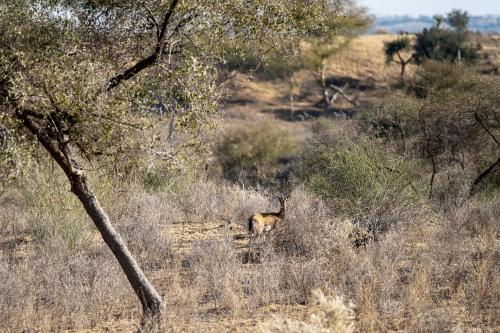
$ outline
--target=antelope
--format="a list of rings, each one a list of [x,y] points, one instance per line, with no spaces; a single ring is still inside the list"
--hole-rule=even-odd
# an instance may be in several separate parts
[[[269,232],[273,229],[277,227],[285,218],[287,197],[280,196],[278,199],[280,203],[280,208],[279,212],[275,213],[257,213],[253,215],[248,218],[248,229],[250,236],[249,247],[253,240],[254,240],[262,234]]]

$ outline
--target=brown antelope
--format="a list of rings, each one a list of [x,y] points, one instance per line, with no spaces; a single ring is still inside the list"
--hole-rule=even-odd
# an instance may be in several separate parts
[[[280,204],[280,211],[276,213],[257,213],[248,218],[248,229],[250,236],[249,245],[250,247],[251,242],[261,235],[261,234],[269,232],[273,229],[277,227],[285,218],[286,210],[286,204],[288,197],[278,197]]]

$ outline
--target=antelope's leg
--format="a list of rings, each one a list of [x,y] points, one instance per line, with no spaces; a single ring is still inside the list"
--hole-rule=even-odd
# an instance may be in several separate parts
[[[249,237],[248,248],[247,257],[249,261],[251,260],[252,246],[253,242],[254,244],[254,239],[255,237],[253,233],[251,233]]]

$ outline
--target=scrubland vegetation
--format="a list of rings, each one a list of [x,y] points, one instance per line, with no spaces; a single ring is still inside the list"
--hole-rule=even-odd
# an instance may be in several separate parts
[[[82,19],[101,13],[105,18],[79,26],[66,23],[71,35],[61,34],[70,45],[89,32],[126,33],[99,25],[146,15],[147,19],[135,28],[152,30],[158,65],[129,82],[124,76],[132,59],[111,47],[99,55],[104,61],[89,58],[93,50],[81,49],[86,63],[55,59],[52,53],[72,51],[43,48],[52,43],[39,36],[23,40],[4,19],[0,25],[0,34],[13,44],[0,43],[0,167],[0,332],[86,331],[237,332],[496,332],[500,327],[500,77],[484,69],[493,55],[491,43],[469,64],[453,59],[421,59],[409,62],[404,81],[396,67],[385,65],[389,42],[402,36],[353,36],[371,21],[363,9],[356,10],[353,21],[332,20],[311,9],[298,17],[321,20],[327,26],[341,25],[353,34],[323,34],[305,29],[312,21],[295,21],[297,12],[283,10],[278,1],[263,9],[263,19],[272,14],[287,18],[290,28],[254,17],[253,8],[237,7],[246,15],[229,28],[233,33],[266,27],[270,34],[304,30],[304,41],[290,58],[281,58],[289,44],[265,57],[259,48],[251,56],[243,51],[259,41],[259,32],[245,46],[230,38],[216,51],[209,45],[226,35],[223,30],[207,36],[185,22],[203,15],[181,1],[171,24],[195,39],[189,41],[169,30],[186,45],[176,50],[177,42],[166,40],[171,49],[186,53],[174,60],[162,58],[162,37],[154,34],[160,14],[172,7],[149,3],[127,2],[124,8],[103,2],[90,2],[75,9]],[[266,237],[257,238],[253,256],[248,253],[247,218],[256,212],[277,212],[279,194],[290,193],[285,220]],[[111,236],[119,234],[138,267],[124,265],[98,218],[87,206],[98,199],[114,227]],[[130,277],[129,269],[146,277],[162,306],[157,308],[140,294],[149,289]],[[233,8],[233,1],[205,2],[216,14]],[[14,52],[26,42],[41,44],[42,51]],[[316,66],[311,66],[311,47],[326,50]],[[215,13],[199,23],[225,27]],[[66,85],[69,74],[62,72],[67,64],[77,78]],[[59,16],[53,26],[37,20],[45,29],[58,31]],[[116,52],[120,65],[109,60],[105,52]],[[338,2],[345,9],[357,9],[353,1]],[[136,43],[128,40],[122,46],[136,51]],[[108,4],[111,12],[135,15],[105,16]],[[24,14],[25,7],[1,3]],[[439,25],[432,30],[446,43]],[[409,35],[403,51],[412,52]],[[137,43],[149,46],[147,35]],[[35,33],[24,25],[25,36]],[[96,77],[85,82],[89,71]],[[106,69],[102,74],[93,61]],[[160,72],[171,65],[166,77]]]

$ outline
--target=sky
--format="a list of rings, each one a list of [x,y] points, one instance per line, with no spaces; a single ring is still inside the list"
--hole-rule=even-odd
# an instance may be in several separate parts
[[[466,10],[472,15],[482,15],[491,14],[500,15],[500,0],[358,0],[357,3],[364,6],[368,7],[373,14],[380,15],[426,15],[443,14],[448,12],[455,8]]]

